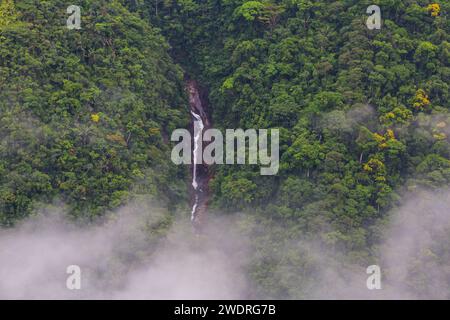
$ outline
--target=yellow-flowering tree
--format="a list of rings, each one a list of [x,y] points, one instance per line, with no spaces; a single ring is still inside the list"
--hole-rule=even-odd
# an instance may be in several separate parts
[[[368,162],[363,165],[363,169],[374,177],[376,181],[381,182],[387,181],[386,180],[386,168],[383,162],[376,158],[371,158]]]
[[[431,13],[431,16],[435,17],[439,15],[440,11],[440,5],[438,3],[434,3],[432,4],[431,4],[427,6],[427,10]]]
[[[409,110],[403,106],[402,106],[394,108],[392,111],[382,115],[379,120],[383,125],[387,126],[391,126],[395,124],[404,124],[408,123],[408,121],[412,119],[413,115],[413,113]]]
[[[393,130],[389,129],[388,129],[384,135],[378,134],[379,133],[374,133],[373,136],[374,140],[378,143],[378,147],[381,149],[389,148],[387,147],[389,146],[388,142],[397,140],[396,139]]]
[[[425,109],[430,103],[430,101],[427,94],[426,93],[423,89],[418,89],[415,95],[413,104],[414,108],[421,111]]]
[[[100,115],[96,113],[91,115],[91,120],[96,123],[98,123],[100,120]]]

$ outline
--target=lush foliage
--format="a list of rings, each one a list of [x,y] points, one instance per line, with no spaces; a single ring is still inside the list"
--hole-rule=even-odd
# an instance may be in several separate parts
[[[74,214],[94,217],[108,209],[115,208],[137,194],[150,195],[167,200],[173,205],[186,198],[185,186],[175,182],[184,179],[186,170],[171,165],[169,147],[166,142],[173,128],[186,126],[187,116],[182,72],[171,60],[167,53],[168,45],[157,31],[116,1],[82,1],[82,30],[66,29],[67,3],[62,1],[7,0],[0,7],[0,224],[9,225],[19,218],[28,215],[39,201],[53,201],[57,198],[70,206]]]
[[[313,239],[326,248],[346,252],[347,260],[367,265],[381,236],[383,222],[389,210],[395,207],[402,191],[423,187],[437,190],[450,183],[449,137],[450,23],[447,17],[450,7],[448,1],[436,2],[408,0],[351,1],[267,0],[258,1],[230,0],[222,1],[205,0],[201,1],[164,1],[155,11],[155,2],[147,2],[137,9],[161,27],[174,48],[173,53],[187,69],[209,86],[215,125],[224,128],[281,128],[281,171],[277,177],[260,177],[258,168],[233,166],[217,166],[212,186],[215,207],[231,211],[242,210],[254,212],[253,219],[267,228],[255,242],[258,256],[273,257],[279,247],[268,245],[270,239],[280,243],[301,237]],[[280,260],[258,260],[254,275],[266,289],[276,294],[295,296],[288,272],[285,279],[276,279],[269,271],[281,266],[294,268],[291,259],[299,263],[300,252]],[[365,23],[367,18],[366,9],[372,3],[381,6],[382,30],[368,30]],[[277,231],[275,225],[284,227]]]
[[[167,53],[189,74],[208,88],[215,128],[281,128],[280,173],[276,176],[260,176],[257,166],[216,166],[211,184],[212,205],[220,212],[245,212],[243,228],[253,228],[254,248],[249,274],[258,286],[258,294],[270,297],[302,297],[316,279],[314,263],[307,259],[307,249],[301,246],[291,249],[295,241],[311,241],[325,250],[339,252],[343,261],[367,266],[376,254],[389,211],[395,208],[403,191],[424,188],[437,190],[450,184],[450,104],[450,23],[447,17],[450,7],[448,1],[409,0],[343,1],[273,0],[248,1],[242,0],[80,1],[83,11],[82,31],[70,31],[65,28],[65,1],[4,0],[0,9],[0,224],[7,225],[29,213],[37,201],[50,201],[58,196],[71,206],[74,213],[95,216],[126,201],[134,194],[156,194],[174,204],[187,196],[183,181],[185,170],[173,167],[169,160],[167,139],[172,129],[186,126],[187,112],[181,69],[172,62]],[[368,30],[366,8],[373,4],[381,6],[382,30]],[[168,41],[169,46],[153,26],[157,26]]]

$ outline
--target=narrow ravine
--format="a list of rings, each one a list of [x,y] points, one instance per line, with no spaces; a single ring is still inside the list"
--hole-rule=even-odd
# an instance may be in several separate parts
[[[192,205],[191,218],[192,224],[196,232],[200,233],[205,222],[209,196],[209,179],[210,177],[208,167],[202,160],[202,154],[201,152],[205,146],[202,138],[203,132],[211,127],[211,123],[208,114],[206,98],[202,93],[198,83],[194,80],[188,80],[186,85],[189,95],[189,101],[191,116],[191,126],[194,139],[193,138],[192,153],[193,157],[192,170],[192,195],[191,199]]]

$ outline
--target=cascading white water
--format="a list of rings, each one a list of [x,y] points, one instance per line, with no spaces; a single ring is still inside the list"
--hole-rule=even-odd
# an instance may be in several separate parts
[[[203,121],[199,114],[194,113],[196,112],[191,111],[191,113],[194,117],[195,118],[194,123],[194,140],[193,161],[193,180],[192,185],[196,191],[198,187],[197,178],[197,164],[199,164],[199,150],[200,146],[202,143],[202,134],[204,127]]]
[[[192,149],[193,158],[192,171],[192,203],[193,203],[191,215],[192,224],[196,233],[201,233],[202,226],[205,222],[207,210],[209,193],[208,182],[209,184],[209,175],[208,166],[203,163],[202,151],[204,147],[203,137],[203,131],[211,127],[210,121],[205,109],[207,105],[206,101],[202,101],[202,97],[200,93],[200,89],[198,83],[194,80],[188,80],[186,84],[189,95],[189,103],[191,115],[191,121],[194,133],[194,139]]]
[[[198,187],[197,176],[197,164],[199,164],[199,156],[202,156],[198,154],[201,149],[200,146],[202,143],[202,135],[204,127],[203,121],[199,114],[194,113],[196,112],[190,111],[194,118],[194,138],[193,161],[193,178],[192,185],[195,191]],[[191,214],[191,221],[195,221],[195,214],[198,206],[199,198],[196,192],[194,203]]]
[[[191,215],[191,221],[194,221],[195,219],[195,213],[197,209],[198,203],[198,195],[196,195],[195,198],[194,204],[192,208]]]

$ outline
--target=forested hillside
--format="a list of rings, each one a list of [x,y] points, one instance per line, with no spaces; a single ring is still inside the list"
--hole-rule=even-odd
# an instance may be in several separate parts
[[[331,218],[343,226],[376,217],[395,198],[393,190],[398,186],[420,184],[437,187],[449,183],[448,131],[450,40],[448,33],[450,25],[446,17],[449,4],[444,0],[435,15],[428,1],[375,1],[382,9],[383,26],[381,30],[368,30],[365,24],[367,16],[365,11],[372,1],[338,1],[330,3],[318,1],[282,1],[278,2],[238,1],[182,1],[159,4],[157,16],[151,8],[152,20],[159,24],[174,47],[174,54],[186,68],[190,68],[209,86],[215,124],[223,128],[282,128],[281,174],[275,178],[260,177],[257,170],[232,166],[220,168],[215,180],[217,204],[233,204],[233,209],[271,202],[274,196],[280,206],[270,209],[294,216],[311,205],[318,206],[331,214]]]
[[[74,31],[66,28],[68,2],[64,1],[3,0],[0,9],[0,224],[9,225],[18,219],[27,216],[39,202],[50,202],[58,198],[70,207],[74,215],[93,218],[108,209],[116,208],[138,194],[151,195],[174,204],[187,198],[185,185],[176,182],[183,179],[185,168],[177,168],[169,161],[170,149],[167,142],[173,129],[187,126],[186,99],[183,87],[183,73],[167,54],[168,45],[159,32],[116,1],[82,1],[82,30]]]
[[[390,214],[401,202],[403,193],[426,189],[436,194],[450,185],[450,40],[449,1],[407,0],[340,1],[274,0],[248,1],[242,0],[76,1],[83,9],[82,29],[75,32],[65,28],[67,1],[1,0],[0,18],[0,225],[7,226],[28,215],[40,203],[59,199],[69,205],[74,216],[92,218],[121,205],[138,195],[152,195],[174,208],[188,202],[186,167],[176,167],[170,160],[170,135],[173,129],[188,127],[187,97],[183,89],[183,72],[198,80],[208,90],[214,128],[280,128],[280,172],[275,176],[261,176],[257,166],[213,166],[210,211],[220,215],[232,215],[237,212],[240,228],[252,236],[252,260],[246,271],[255,284],[255,297],[303,298],[318,280],[317,266],[324,262],[311,258],[301,241],[312,241],[326,252],[332,252],[339,263],[367,266],[376,259]],[[381,30],[368,30],[366,8],[373,3],[381,7]],[[439,265],[450,255],[447,241],[428,258]],[[410,284],[418,292],[427,286],[426,282]]]
[[[377,243],[383,238],[389,211],[400,203],[402,193],[425,188],[436,192],[448,186],[450,181],[449,139],[450,27],[448,1],[383,0],[377,1],[313,1],[303,0],[265,1],[226,0],[222,1],[180,1],[148,2],[139,8],[155,24],[159,25],[173,47],[172,54],[187,69],[209,87],[215,127],[224,128],[281,128],[280,173],[273,177],[260,177],[258,167],[240,166],[218,166],[212,183],[214,203],[219,210],[253,212],[251,218],[256,226],[255,250],[257,258],[253,275],[274,296],[301,296],[314,276],[313,268],[309,271],[305,253],[283,251],[283,244],[299,237],[316,240],[325,248],[346,253],[345,260],[366,265],[377,252]],[[373,3],[381,7],[382,26],[380,30],[368,30],[366,8]],[[276,268],[284,270],[281,278],[275,275]],[[307,274],[303,280],[298,280],[298,273]],[[449,250],[448,244],[438,255]]]

